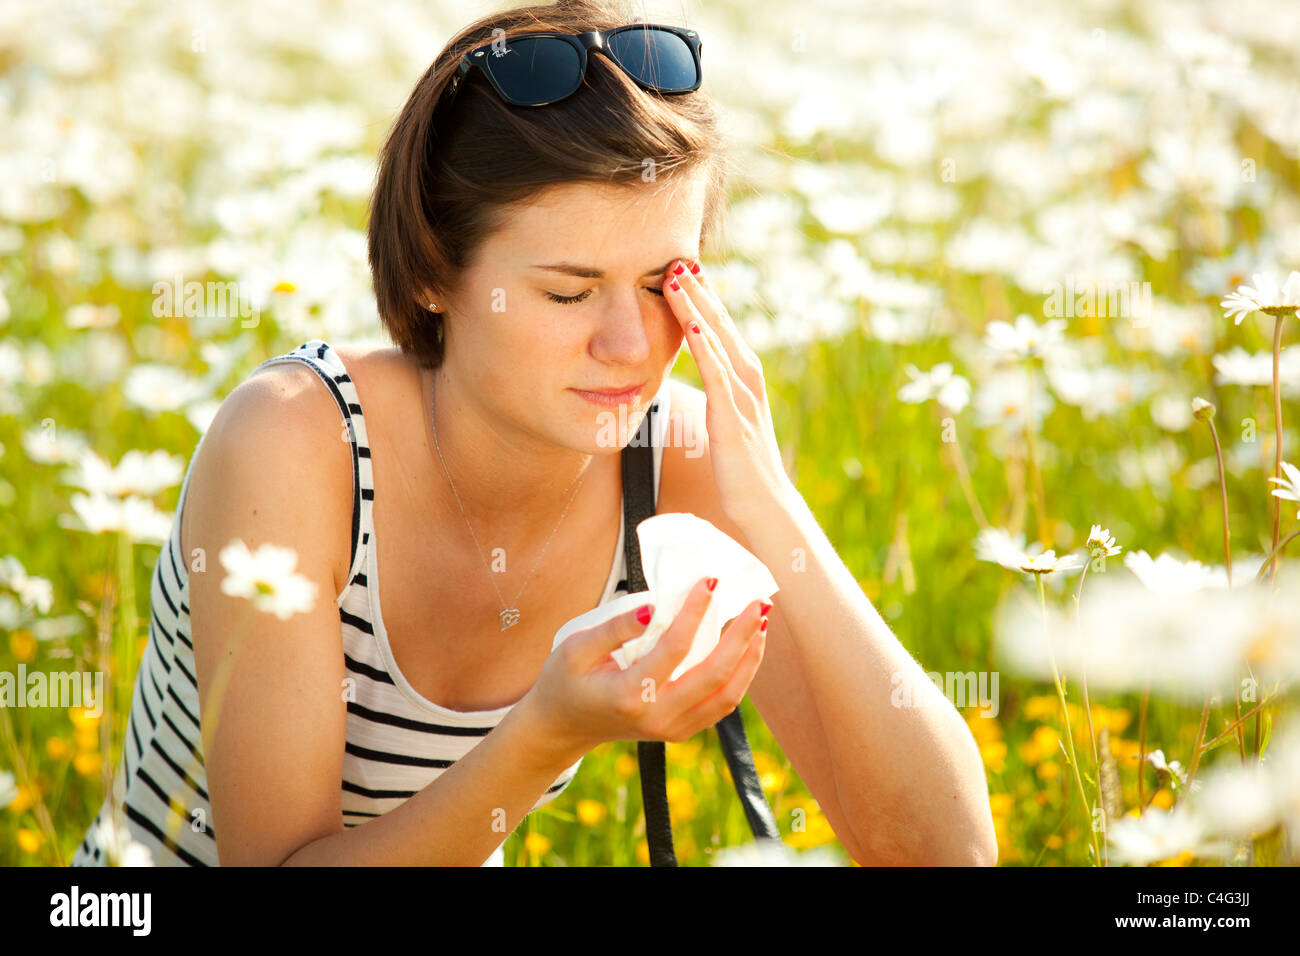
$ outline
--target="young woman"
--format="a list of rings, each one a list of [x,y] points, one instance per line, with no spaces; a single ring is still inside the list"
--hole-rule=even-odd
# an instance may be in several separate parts
[[[104,803],[161,864],[500,864],[502,844],[527,812],[557,796],[591,748],[607,740],[684,740],[718,722],[747,692],[853,858],[864,864],[990,864],[997,855],[981,759],[965,723],[881,621],[782,469],[760,367],[697,263],[702,244],[717,231],[726,179],[717,115],[700,87],[700,37],[688,28],[648,29],[615,6],[579,0],[491,14],[454,37],[416,86],[385,142],[367,230],[380,321],[397,347],[371,350],[314,340],[263,364],[226,399],[190,463],[173,532],[154,573],[150,638],[137,679],[118,792]],[[552,645],[565,622],[627,591],[619,454],[652,408],[657,512],[693,512],[736,539],[767,565],[781,586],[772,606],[756,601],[730,622],[711,657],[670,683],[712,595],[703,579],[654,651],[623,672],[607,653],[645,629],[634,611]],[[319,597],[312,611],[281,620],[223,592],[217,553],[232,539],[292,547]],[[703,391],[667,377],[684,342],[702,373]],[[93,826],[74,863],[104,862]],[[918,690],[911,708],[890,705],[900,677]],[[643,701],[646,677],[659,691]]]

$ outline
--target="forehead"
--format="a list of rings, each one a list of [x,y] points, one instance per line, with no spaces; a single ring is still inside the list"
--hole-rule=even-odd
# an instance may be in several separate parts
[[[631,185],[568,183],[548,187],[528,201],[508,208],[499,227],[485,245],[484,253],[516,260],[521,265],[561,259],[619,268],[624,259],[630,265],[669,249],[668,255],[681,255],[697,251],[704,210],[706,179],[703,175],[686,175]]]

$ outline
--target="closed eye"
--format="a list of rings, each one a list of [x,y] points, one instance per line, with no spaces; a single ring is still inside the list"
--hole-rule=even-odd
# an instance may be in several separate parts
[[[574,304],[583,300],[591,294],[589,289],[575,296],[563,296],[548,292],[544,293],[549,300],[560,304]],[[661,288],[645,287],[646,291],[652,292],[660,297],[665,296]]]

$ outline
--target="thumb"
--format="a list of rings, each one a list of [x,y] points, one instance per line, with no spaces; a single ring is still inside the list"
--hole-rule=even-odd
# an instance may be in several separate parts
[[[651,619],[654,609],[652,604],[648,603],[618,615],[600,624],[574,633],[568,640],[577,642],[577,655],[580,665],[586,668],[603,661],[608,654],[630,640],[641,635]]]

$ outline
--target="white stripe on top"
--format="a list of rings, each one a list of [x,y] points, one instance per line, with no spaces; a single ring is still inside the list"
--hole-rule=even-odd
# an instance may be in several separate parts
[[[299,360],[315,370],[336,401],[352,438],[353,486],[352,556],[348,581],[337,598],[346,671],[355,699],[347,702],[346,741],[340,797],[345,827],[357,826],[396,807],[429,784],[480,741],[515,705],[482,711],[456,711],[424,698],[411,686],[395,662],[382,619],[372,510],[374,493],[371,453],[358,394],[336,351],[321,339],[315,339],[261,364]],[[116,808],[132,837],[150,849],[157,865],[219,865],[199,734],[199,706],[188,601],[188,571],[180,546],[181,515],[197,445],[183,480],[172,528],[152,573],[149,637],[135,682],[124,747],[113,787],[73,858],[72,865],[105,865],[104,848],[97,841],[96,825]],[[656,398],[653,452],[656,499],[670,402],[670,380],[666,377]],[[628,593],[622,517],[614,560],[599,605]],[[553,800],[575,776],[581,757],[535,802],[533,810]],[[501,844],[483,865],[504,865]]]

